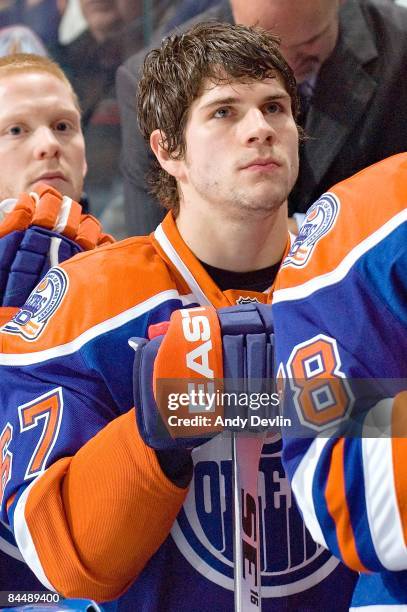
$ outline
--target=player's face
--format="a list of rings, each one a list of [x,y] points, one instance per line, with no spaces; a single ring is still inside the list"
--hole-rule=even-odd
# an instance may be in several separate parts
[[[86,168],[84,139],[81,129],[79,112],[76,107],[70,90],[66,84],[55,76],[45,72],[13,73],[0,77],[0,198],[17,197],[20,192],[29,192],[40,182],[46,183],[54,187],[63,194],[78,200],[81,196]]]
[[[293,70],[297,81],[301,82],[318,70],[320,66],[330,55],[335,47],[338,36],[338,11],[342,0],[268,0],[231,0],[235,21],[247,25],[258,25],[278,35],[281,39],[281,50],[286,60]]]
[[[179,162],[182,166],[178,179],[181,196],[181,209],[185,202],[201,206],[203,202],[214,208],[221,208],[232,217],[247,214],[261,216],[277,209],[285,203],[297,177],[298,169],[298,133],[291,109],[291,100],[279,77],[246,83],[237,82],[217,85],[209,81],[205,83],[202,95],[192,103],[185,133],[186,149],[185,159]]]

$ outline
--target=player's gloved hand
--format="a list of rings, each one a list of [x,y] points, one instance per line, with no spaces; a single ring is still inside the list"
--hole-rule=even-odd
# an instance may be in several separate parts
[[[40,185],[31,194],[23,193],[15,200],[6,200],[0,203],[0,307],[0,321],[9,318],[18,307],[23,305],[31,292],[50,267],[63,261],[84,250],[88,250],[115,241],[110,235],[104,233],[98,220],[90,215],[83,215],[81,205],[66,196],[62,196],[54,189],[45,185]]]
[[[182,310],[174,312],[169,323],[153,326],[150,341],[142,338],[132,338],[129,342],[136,351],[133,373],[134,396],[139,430],[146,444],[157,450],[194,447],[214,435],[224,430],[224,425],[217,422],[217,417],[230,418],[248,415],[248,405],[225,404],[223,393],[257,393],[272,390],[272,326],[270,305],[250,304],[216,310],[212,307],[202,307]],[[200,391],[209,394],[201,401]]]

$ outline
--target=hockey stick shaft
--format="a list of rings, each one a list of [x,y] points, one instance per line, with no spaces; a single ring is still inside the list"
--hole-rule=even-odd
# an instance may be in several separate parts
[[[261,579],[260,556],[260,526],[258,488],[258,477],[260,457],[265,436],[261,434],[255,435],[249,435],[243,432],[232,432],[232,441],[233,485],[234,507],[234,576],[235,598],[235,612],[257,612],[261,610]]]

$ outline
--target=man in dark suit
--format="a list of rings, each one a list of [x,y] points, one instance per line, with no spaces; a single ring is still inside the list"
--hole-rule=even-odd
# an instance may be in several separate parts
[[[407,148],[407,83],[404,72],[407,61],[407,10],[389,0],[292,0],[289,4],[281,0],[231,0],[222,3],[183,25],[185,29],[195,22],[210,19],[241,22],[250,25],[257,24],[272,30],[281,36],[283,52],[292,66],[298,82],[304,83],[309,94],[304,104],[302,119],[308,137],[301,146],[299,178],[290,196],[289,215],[304,213],[313,200],[332,185],[370,164]],[[149,151],[140,134],[136,123],[135,101],[139,69],[145,54],[140,51],[119,68],[117,75],[117,90],[122,120],[122,170],[124,174],[127,227],[129,234],[144,234],[152,230],[163,216],[163,211],[148,192],[145,175],[149,167]]]

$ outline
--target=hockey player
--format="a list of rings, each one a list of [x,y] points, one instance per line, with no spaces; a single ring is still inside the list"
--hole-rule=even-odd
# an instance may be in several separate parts
[[[141,81],[138,107],[140,125],[158,160],[151,185],[170,212],[152,236],[132,239],[77,257],[51,270],[14,318],[2,328],[0,364],[2,520],[12,527],[21,553],[43,585],[69,596],[91,597],[100,602],[120,597],[119,610],[208,611],[233,609],[232,507],[230,445],[219,436],[196,448],[191,457],[187,451],[155,451],[146,446],[137,427],[132,387],[134,351],[128,343],[131,336],[147,337],[149,326],[167,320],[173,311],[192,305],[228,306],[248,302],[271,303],[275,275],[290,245],[287,229],[287,196],[297,177],[298,155],[295,82],[273,36],[261,30],[210,22],[164,40],[160,48],[148,54]],[[355,576],[311,539],[300,518],[281,466],[279,439],[264,446],[262,461],[262,590],[264,610],[347,610]]]
[[[14,54],[0,59],[0,291],[0,324],[6,323],[19,309],[50,266],[66,259],[79,252],[113,240],[102,233],[100,223],[90,215],[81,214],[80,198],[86,166],[84,141],[80,125],[80,114],[75,94],[62,71],[50,59],[28,54]],[[0,592],[44,589],[28,568],[16,546],[12,534],[4,523],[0,523]],[[1,475],[8,463],[7,457],[3,457]]]

